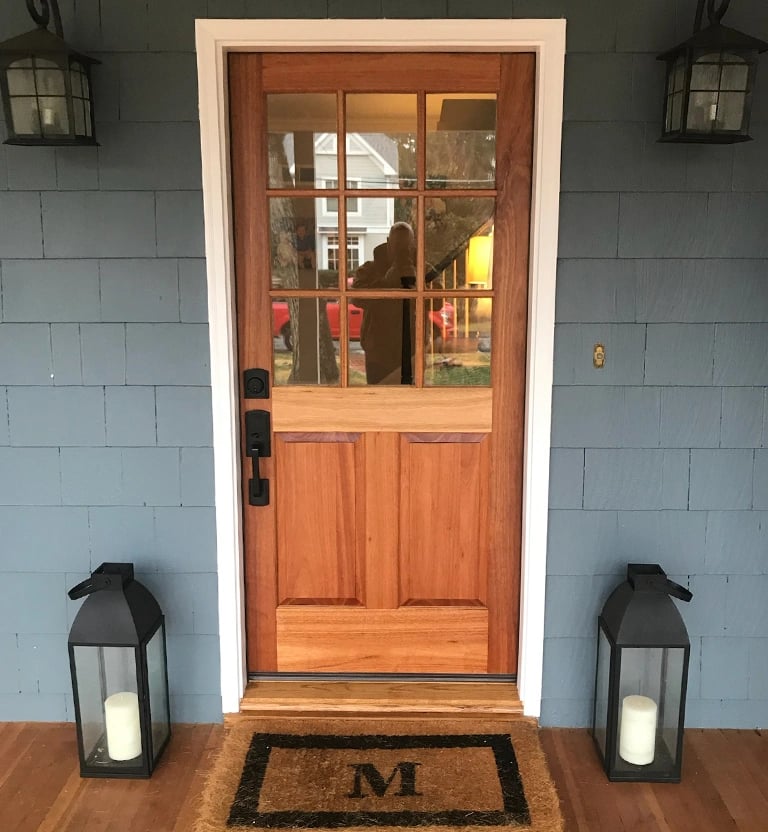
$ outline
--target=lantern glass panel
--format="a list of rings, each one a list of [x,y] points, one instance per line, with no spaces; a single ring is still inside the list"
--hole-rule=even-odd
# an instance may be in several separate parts
[[[705,133],[711,132],[716,122],[718,110],[718,93],[714,91],[700,91],[691,93],[689,102],[686,126],[689,131]]]
[[[644,775],[669,772],[676,765],[679,734],[682,729],[679,723],[685,652],[684,648],[621,648],[620,663],[617,734],[613,767],[617,774]]]
[[[83,92],[82,83],[83,73],[81,65],[77,62],[72,62],[70,69],[70,83],[73,96],[83,97]]]
[[[716,125],[718,129],[730,131],[738,131],[742,129],[742,125],[745,105],[745,94],[742,92],[721,92],[719,98]]]
[[[17,61],[9,65],[7,72],[8,88],[10,96],[27,95],[35,95],[35,86],[34,73],[29,65],[30,61]]]
[[[161,626],[147,644],[146,653],[151,723],[152,758],[157,759],[170,735],[170,721],[168,695],[168,691],[166,683],[166,663],[164,626]]]
[[[133,769],[142,764],[142,748],[137,681],[136,650],[130,647],[81,646],[76,644],[73,649],[83,746],[83,758],[88,767],[109,767],[122,766]]]
[[[609,707],[610,671],[611,646],[601,626],[598,631],[598,651],[597,660],[594,726],[593,733],[603,758],[606,758],[606,749]]]
[[[64,77],[64,73],[58,68],[52,69],[45,69],[37,68],[35,74],[38,94],[42,96],[64,96],[66,92]]]
[[[16,134],[21,136],[40,135],[40,126],[38,117],[37,100],[35,97],[16,97],[10,99],[10,104],[13,130]]]
[[[70,130],[69,123],[69,115],[67,109],[67,101],[65,97],[39,97],[40,117],[44,136],[68,134]]]
[[[721,82],[720,86],[722,90],[730,90],[747,91],[749,73],[748,66],[736,56],[727,56],[731,59],[741,61],[741,64],[730,63],[723,66]]]
[[[682,117],[682,103],[683,97],[682,93],[676,93],[673,97],[671,108],[669,110],[669,125],[668,129],[672,131],[677,131],[681,129]]]
[[[86,135],[86,128],[83,101],[78,98],[73,98],[73,106],[75,129],[75,135]]]
[[[673,90],[676,92],[682,92],[685,86],[685,82],[686,64],[685,59],[681,56],[675,62],[673,75],[674,79],[674,85]]]
[[[704,90],[715,91],[719,88],[720,68],[719,64],[707,64],[698,62],[692,66],[691,83],[691,90]]]

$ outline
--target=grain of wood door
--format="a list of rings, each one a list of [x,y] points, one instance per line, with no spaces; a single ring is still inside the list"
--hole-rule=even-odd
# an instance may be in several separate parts
[[[247,412],[258,408],[271,414],[271,456],[259,460],[260,476],[269,481],[269,505],[249,506],[249,485],[255,465],[242,444],[248,668],[250,672],[469,674],[515,674],[517,666],[528,267],[535,60],[533,54],[235,54],[229,56],[230,114],[240,370],[261,366],[272,373],[269,399],[246,398],[241,374],[242,435]],[[399,356],[397,369],[374,367],[375,311],[401,316],[387,346]],[[406,246],[392,244],[406,225]]]

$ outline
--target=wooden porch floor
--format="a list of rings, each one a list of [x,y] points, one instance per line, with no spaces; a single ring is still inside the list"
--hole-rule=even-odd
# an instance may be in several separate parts
[[[223,725],[175,726],[173,739],[151,780],[84,780],[79,777],[74,726],[70,724],[0,723],[0,831],[8,832],[190,832],[194,814],[194,802],[223,735]],[[586,730],[544,729],[542,741],[562,803],[567,832],[768,832],[768,732],[701,730],[686,730],[682,784],[677,785],[609,784],[598,765],[592,742]]]

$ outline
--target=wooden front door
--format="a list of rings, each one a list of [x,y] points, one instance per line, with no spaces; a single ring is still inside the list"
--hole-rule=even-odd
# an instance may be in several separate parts
[[[292,54],[230,54],[229,75],[239,359],[241,371],[262,367],[270,372],[269,398],[250,398],[240,373],[248,666],[250,672],[514,674],[517,667],[528,266],[535,57],[531,54]],[[254,499],[267,505],[254,505],[253,423],[248,411],[269,412],[271,448],[257,448],[259,477],[269,482]]]

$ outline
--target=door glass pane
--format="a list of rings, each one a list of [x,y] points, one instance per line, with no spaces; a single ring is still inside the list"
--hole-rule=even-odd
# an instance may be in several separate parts
[[[337,176],[336,152],[337,130],[337,113],[336,96],[332,94],[303,93],[299,94],[267,94],[268,164],[268,175],[269,187],[307,189],[321,187],[324,178]]]
[[[273,332],[273,372],[275,385],[316,385],[339,386],[339,369],[337,356],[340,327],[338,298],[328,297],[295,298],[275,298],[272,302]]]
[[[412,384],[413,366],[413,355],[415,351],[415,326],[414,301],[408,298],[388,299],[374,299],[359,297],[348,307],[350,312],[349,385],[391,385]]]
[[[496,110],[496,96],[490,93],[464,94],[453,93],[426,96],[427,133],[426,138],[426,187],[431,188],[495,188]]]
[[[470,288],[470,282],[476,288],[490,288],[492,263],[490,257],[492,246],[489,236],[492,232],[495,202],[493,198],[434,198],[425,199],[425,241],[428,272],[435,276],[428,288]],[[477,237],[488,237],[490,242],[473,241]]]
[[[347,140],[346,169],[348,177],[359,182],[359,188],[405,188],[414,187],[416,183],[416,155],[417,99],[416,94],[348,94],[346,98],[346,120]]]
[[[366,354],[362,347],[360,339],[365,307],[374,301],[357,300],[353,302],[349,302],[347,307],[348,311],[349,344],[348,353],[348,385],[354,386],[367,384],[366,365]]]
[[[459,386],[488,387],[491,382],[491,318],[492,298],[485,296],[459,298],[441,297],[430,298],[425,301],[425,313],[426,339],[424,381],[425,386]]]
[[[352,274],[351,289],[357,291],[379,291],[391,289],[399,290],[403,288],[403,278],[414,278],[417,255],[415,242],[416,216],[416,200],[411,198],[360,198],[362,217],[356,217],[347,212],[348,245],[355,238],[358,242],[358,257],[364,260],[363,264]]]
[[[318,225],[323,224],[323,234],[338,234],[338,219],[324,214],[323,209],[325,200],[305,197],[277,197],[269,199],[271,285],[273,289],[287,288],[298,289],[338,288],[338,269],[331,269],[318,258],[317,243],[319,235]]]

